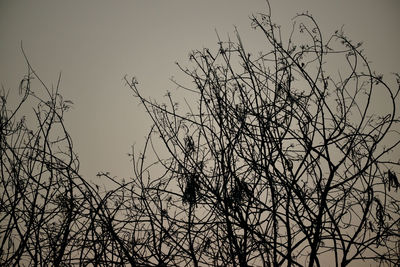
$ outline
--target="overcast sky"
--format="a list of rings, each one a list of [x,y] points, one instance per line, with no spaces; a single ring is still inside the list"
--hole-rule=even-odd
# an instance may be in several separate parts
[[[188,1],[183,0],[155,1],[151,0],[109,1],[70,1],[40,0],[32,1],[0,0],[0,82],[4,88],[16,91],[20,80],[26,69],[20,47],[21,40],[31,63],[43,80],[51,84],[56,82],[59,72],[62,72],[61,94],[74,102],[74,107],[65,118],[80,158],[82,175],[91,178],[99,171],[109,171],[116,176],[130,176],[130,163],[127,155],[132,144],[141,145],[151,125],[144,112],[123,82],[124,75],[137,76],[142,91],[147,95],[161,99],[166,90],[172,90],[176,87],[169,81],[170,76],[180,77],[174,62],[178,61],[184,65],[188,62],[188,54],[192,49],[217,48],[215,29],[223,39],[229,33],[232,37],[235,25],[238,29],[246,46],[256,47],[260,45],[261,35],[250,29],[249,16],[253,13],[266,11],[265,1],[214,0]],[[309,11],[315,17],[324,33],[328,36],[343,25],[346,33],[355,41],[364,41],[365,52],[376,70],[387,75],[400,71],[399,40],[400,12],[400,0],[342,0],[338,1],[322,0],[271,0],[272,18],[288,30],[291,26],[291,18],[298,12]]]

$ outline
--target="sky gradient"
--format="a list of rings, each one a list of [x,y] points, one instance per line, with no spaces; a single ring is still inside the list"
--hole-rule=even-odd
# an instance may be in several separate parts
[[[66,116],[66,122],[75,144],[75,149],[81,161],[81,173],[90,179],[99,171],[109,171],[113,175],[121,177],[131,176],[131,168],[128,155],[132,144],[137,144],[140,149],[151,124],[144,111],[123,81],[124,76],[136,76],[145,95],[161,100],[167,89],[173,91],[176,86],[169,80],[172,75],[177,79],[182,77],[174,62],[178,61],[183,65],[189,65],[188,55],[191,50],[206,48],[217,49],[216,30],[221,38],[234,37],[234,27],[236,26],[244,43],[250,50],[262,47],[262,35],[250,28],[249,16],[253,13],[266,11],[265,0],[243,1],[236,0],[196,1],[171,0],[167,1],[88,1],[16,1],[0,0],[0,83],[7,90],[16,93],[20,80],[25,73],[26,67],[20,47],[21,40],[30,62],[42,79],[50,85],[56,83],[58,75],[62,72],[61,91],[64,98],[74,101],[74,107]],[[400,17],[400,2],[393,0],[374,1],[370,0],[334,1],[303,0],[293,1],[271,0],[272,18],[287,32],[291,26],[291,18],[298,12],[308,11],[315,17],[323,33],[328,36],[344,25],[344,30],[353,41],[364,41],[365,53],[372,63],[372,67],[386,76],[400,71],[400,57],[398,52]]]

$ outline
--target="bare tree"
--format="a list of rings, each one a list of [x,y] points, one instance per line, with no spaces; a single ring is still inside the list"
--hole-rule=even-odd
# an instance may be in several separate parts
[[[148,263],[187,266],[320,266],[323,259],[328,258],[338,266],[346,266],[355,261],[373,261],[392,266],[400,265],[400,203],[398,189],[400,185],[397,176],[399,161],[393,158],[400,142],[397,112],[400,77],[395,75],[398,84],[391,86],[372,70],[360,43],[354,44],[341,30],[326,38],[313,17],[307,13],[297,15],[291,32],[286,41],[281,36],[280,27],[272,23],[270,13],[252,16],[252,26],[264,35],[267,50],[254,55],[246,51],[238,33],[235,41],[219,41],[217,51],[206,49],[189,54],[192,67],[186,68],[178,65],[193,83],[192,87],[178,84],[188,95],[187,106],[180,109],[169,92],[164,105],[142,96],[136,79],[126,79],[135,97],[139,98],[154,124],[144,152],[137,158],[133,157],[135,176],[131,183],[130,195],[135,195],[140,207],[135,208],[133,218],[143,218],[134,222],[133,238],[143,255],[147,255]],[[154,151],[157,160],[148,164],[145,156]],[[161,149],[154,144],[161,139],[165,149]]]
[[[64,122],[64,115],[72,102],[63,99],[59,91],[59,80],[54,88],[48,88],[28,63],[28,71],[20,85],[20,102],[10,109],[6,92],[1,91],[0,130],[1,178],[0,195],[0,265],[20,265],[169,266],[321,266],[327,258],[337,266],[346,266],[358,261],[377,262],[383,265],[396,266],[400,265],[400,209],[398,172],[400,161],[395,157],[400,141],[397,108],[400,85],[400,77],[394,74],[395,86],[373,71],[359,43],[354,44],[340,30],[325,38],[313,17],[307,13],[297,15],[287,39],[282,38],[280,27],[273,23],[269,12],[251,17],[252,26],[266,38],[266,50],[256,54],[248,53],[237,32],[235,41],[219,39],[216,51],[205,49],[190,53],[191,68],[178,66],[191,82],[190,86],[177,83],[178,87],[187,94],[186,107],[181,108],[169,92],[164,105],[141,95],[136,78],[126,81],[154,123],[140,153],[132,150],[133,178],[120,180],[107,172],[100,172],[97,178],[107,183],[107,190],[93,185],[79,175],[79,162]],[[21,114],[29,101],[36,101],[32,118],[25,119]],[[31,89],[33,79],[37,80],[43,91]]]
[[[55,87],[50,88],[40,79],[27,60],[28,71],[19,86],[19,100],[14,106],[8,102],[9,91],[1,90],[0,130],[0,266],[28,265],[37,266],[84,264],[94,258],[101,259],[98,255],[103,252],[96,249],[105,245],[97,236],[99,226],[108,221],[109,214],[102,207],[102,198],[94,188],[79,175],[79,161],[73,150],[73,143],[64,123],[64,115],[73,103],[64,99],[59,92],[60,77]],[[36,86],[32,86],[33,80],[37,80]],[[27,112],[31,115],[25,116]]]

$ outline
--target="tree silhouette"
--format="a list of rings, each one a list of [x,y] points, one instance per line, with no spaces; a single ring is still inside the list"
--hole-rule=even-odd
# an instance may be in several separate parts
[[[59,92],[60,76],[55,87],[50,88],[40,79],[27,60],[28,70],[19,87],[19,99],[14,107],[8,102],[8,92],[0,91],[1,106],[0,113],[0,208],[0,266],[67,266],[79,264],[86,265],[91,263],[95,265],[103,264],[108,266],[114,262],[113,254],[124,254],[116,248],[113,253],[109,253],[114,247],[109,245],[108,239],[111,235],[116,242],[120,241],[111,227],[104,227],[110,225],[111,215],[104,205],[105,195],[97,190],[79,175],[79,161],[73,150],[73,143],[64,123],[64,115],[73,103],[64,99]],[[32,113],[28,116],[21,116],[33,104]],[[103,233],[101,229],[106,229],[107,238],[102,238]],[[32,86],[33,80],[37,80],[39,84]]]
[[[72,142],[64,127],[63,114],[69,107],[71,101],[65,101],[58,93],[58,87],[52,91],[46,87],[49,99],[45,102],[38,97],[31,88],[31,79],[38,78],[29,66],[28,73],[20,83],[20,100],[15,109],[9,109],[6,92],[1,91],[1,122],[0,126],[1,166],[1,237],[0,241],[1,265],[10,265],[20,263],[36,265],[50,263],[58,265],[65,254],[69,254],[71,239],[74,228],[78,227],[74,221],[78,213],[80,203],[85,201],[78,196],[81,183],[76,174],[78,163],[72,149]],[[33,98],[37,99],[37,105],[33,110],[33,115],[37,122],[35,126],[30,128],[24,117],[19,117],[23,106],[28,98]]]
[[[177,66],[192,81],[191,85],[176,84],[186,94],[186,107],[180,107],[170,92],[166,94],[167,103],[159,103],[143,96],[136,79],[125,78],[134,95],[142,104],[153,123],[141,152],[132,151],[133,178],[119,179],[106,172],[98,172],[99,181],[107,184],[107,189],[102,189],[79,176],[79,160],[73,150],[73,144],[64,123],[64,115],[72,103],[62,98],[59,92],[59,80],[55,88],[48,88],[27,61],[28,70],[20,85],[20,102],[10,109],[6,92],[1,91],[0,141],[1,167],[0,206],[0,265],[67,266],[73,265],[114,266],[322,266],[327,259],[336,266],[345,266],[362,261],[392,266],[400,265],[400,209],[398,172],[400,162],[395,157],[400,142],[397,112],[400,77],[394,74],[397,84],[393,86],[372,70],[360,43],[355,44],[340,30],[325,39],[313,17],[307,13],[297,15],[287,40],[283,39],[279,26],[273,23],[269,12],[251,17],[252,26],[265,37],[266,51],[256,54],[248,53],[237,32],[235,41],[218,39],[217,51],[206,49],[193,51],[189,57],[191,67]],[[24,106],[36,102],[33,116],[23,117]],[[32,88],[33,78],[43,90]]]
[[[268,50],[255,55],[246,51],[238,33],[235,40],[219,41],[217,52],[206,49],[194,51],[190,54],[191,67],[178,66],[195,85],[191,86],[176,84],[189,94],[186,108],[180,108],[168,92],[166,104],[160,104],[141,95],[136,78],[126,81],[153,121],[154,127],[147,141],[161,140],[166,151],[152,145],[158,160],[143,168],[144,156],[134,161],[138,165],[135,183],[141,194],[148,225],[147,231],[153,240],[147,254],[160,262],[168,258],[170,265],[188,266],[321,266],[321,259],[328,258],[337,266],[346,266],[355,261],[374,261],[396,267],[400,262],[400,225],[397,171],[400,162],[392,156],[400,141],[396,106],[398,99],[400,78],[397,74],[397,87],[390,87],[381,76],[372,71],[360,43],[355,44],[340,31],[325,39],[319,27],[310,13],[297,15],[288,40],[284,41],[279,27],[271,21],[271,14],[260,14],[252,17],[252,26],[264,35]],[[159,177],[151,173],[153,164],[161,165],[164,172]]]

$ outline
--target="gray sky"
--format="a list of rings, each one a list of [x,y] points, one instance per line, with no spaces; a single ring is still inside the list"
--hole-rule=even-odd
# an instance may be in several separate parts
[[[32,65],[46,83],[56,83],[59,72],[62,72],[61,94],[74,102],[74,107],[65,118],[75,145],[75,150],[80,156],[82,174],[91,179],[99,171],[109,171],[116,176],[130,176],[131,170],[128,154],[131,145],[135,143],[140,147],[151,124],[137,100],[132,97],[128,87],[124,86],[123,78],[125,74],[138,77],[141,89],[146,95],[161,99],[166,90],[172,90],[176,87],[169,81],[170,76],[180,77],[174,62],[188,63],[188,54],[192,49],[217,48],[215,28],[223,39],[229,34],[233,37],[234,25],[238,28],[244,44],[250,47],[261,46],[262,35],[250,29],[249,14],[266,11],[265,1],[214,0],[188,1],[180,0],[158,1],[151,0],[111,1],[88,0],[84,1],[57,1],[53,0],[17,1],[0,0],[0,83],[7,89],[17,91],[18,85],[26,69],[20,47],[21,40]],[[309,11],[315,17],[326,36],[343,25],[346,33],[353,41],[364,41],[365,52],[378,72],[388,75],[400,71],[400,57],[398,52],[400,17],[400,1],[392,0],[340,0],[336,1],[322,0],[271,0],[272,18],[286,30],[291,28],[291,18],[298,12]]]

